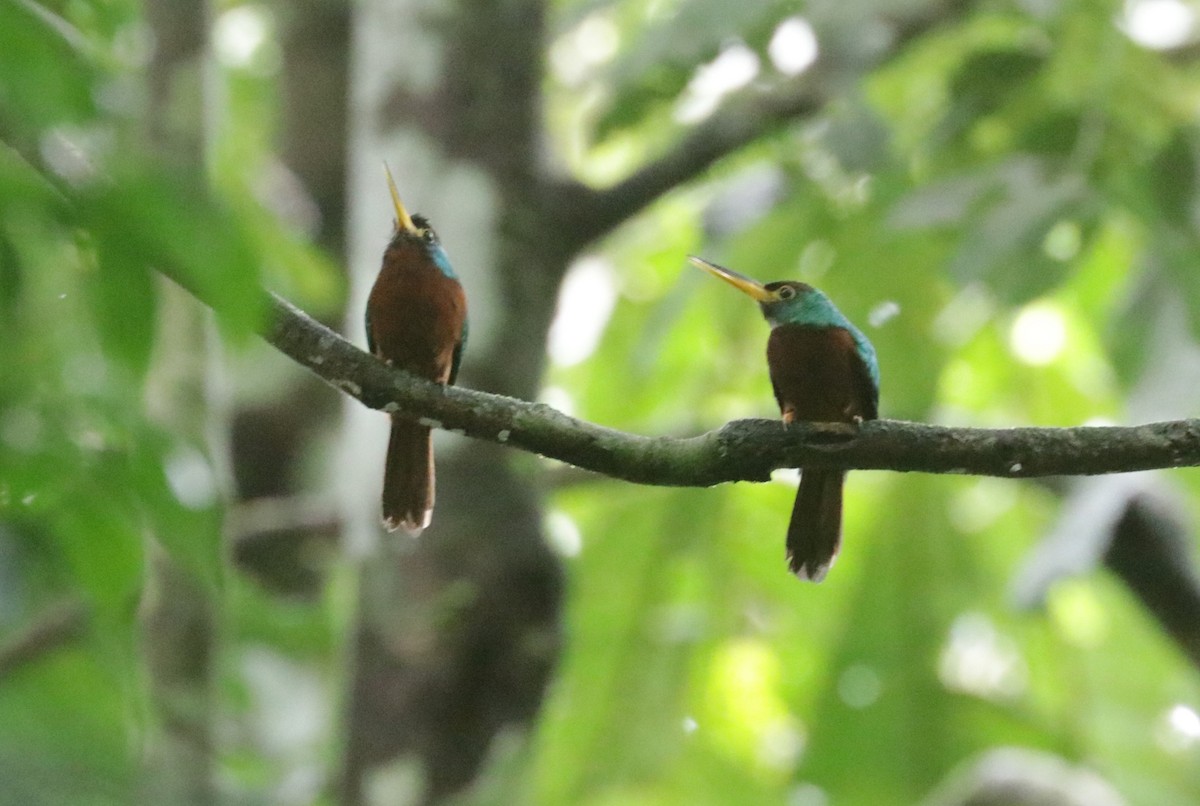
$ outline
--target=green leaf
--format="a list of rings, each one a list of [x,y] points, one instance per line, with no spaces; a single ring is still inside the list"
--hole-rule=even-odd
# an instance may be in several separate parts
[[[1170,294],[1182,299],[1188,310],[1189,325],[1193,334],[1200,339],[1200,273],[1197,269],[1196,255],[1200,246],[1200,240],[1194,230],[1162,225],[1154,231],[1149,259],[1162,269],[1164,276],[1171,280]]]
[[[6,143],[0,142],[0,210],[7,211],[19,209],[62,214],[66,210],[65,200],[43,173],[33,166],[16,150]]]
[[[545,802],[580,802],[582,795],[596,787],[614,792],[641,779],[677,754],[682,740],[683,686],[691,644],[705,632],[705,614],[691,586],[697,568],[686,555],[702,547],[693,540],[719,505],[719,498],[690,490],[672,491],[634,489],[607,496],[608,505],[596,510],[597,497],[593,496],[591,518],[604,539],[586,547],[575,568],[580,594],[573,601],[569,621],[574,640],[563,662],[564,682],[549,705],[539,740],[544,748],[539,787]],[[609,772],[602,781],[594,774],[601,769]],[[622,742],[610,741],[615,734],[624,737]]]
[[[129,339],[141,345],[148,337],[153,322],[146,319],[152,312],[144,294],[147,272],[161,269],[213,307],[224,332],[237,341],[249,337],[263,315],[262,300],[258,291],[258,262],[252,243],[239,222],[192,177],[167,175],[165,169],[123,170],[112,184],[94,184],[79,195],[80,217],[95,241],[102,264],[100,281],[117,285],[104,293],[118,300],[123,286],[136,296],[131,313],[140,319],[128,324],[138,332]]]
[[[47,467],[29,486],[45,498],[41,506],[49,509],[55,542],[80,588],[85,591],[108,626],[119,625],[130,629],[143,578],[144,513],[138,503],[138,490],[130,475],[128,461],[117,451],[104,451],[92,454],[69,454],[59,445],[59,452],[47,452],[44,463],[67,458],[77,463],[73,474],[56,478]]]
[[[87,54],[88,46],[80,33],[55,14],[39,4],[16,2],[0,3],[0,106],[0,137],[34,143],[44,128],[63,123],[76,122],[91,116],[95,110],[92,92],[96,78],[96,71]]]
[[[961,487],[974,482],[964,480],[948,485],[930,476],[906,476],[889,482],[875,509],[856,516],[868,523],[855,544],[847,540],[846,555],[833,572],[854,577],[838,583],[853,586],[851,604],[837,629],[832,661],[818,685],[811,714],[812,741],[798,775],[848,803],[916,803],[962,758],[988,745],[989,736],[1021,736],[1021,742],[1047,742],[1043,732],[1021,728],[1021,711],[987,699],[965,696],[947,686],[956,678],[938,673],[957,621],[968,608],[988,608],[1003,592],[1002,564],[964,543],[939,539],[950,532],[945,499],[951,486]],[[903,534],[883,525],[906,523]],[[841,565],[854,562],[854,570]]]
[[[16,251],[6,234],[0,233],[0,312],[10,317],[12,316],[20,293],[21,277],[18,267],[18,257]]]
[[[116,676],[106,664],[97,661],[86,648],[68,647],[51,654],[15,674],[6,676],[0,690],[0,777],[4,782],[4,802],[43,806],[61,806],[68,803],[107,806],[136,802],[138,760],[129,736],[130,704],[127,699],[128,681]]]
[[[1173,225],[1181,227],[1192,225],[1197,205],[1197,167],[1196,144],[1193,135],[1189,131],[1178,130],[1168,143],[1153,157],[1147,178],[1148,187],[1163,219]]]
[[[758,51],[763,48],[774,26],[786,13],[787,5],[774,2],[729,3],[722,0],[685,0],[662,22],[648,25],[640,14],[631,16],[623,33],[631,44],[620,53],[609,71],[606,82],[612,90],[609,103],[597,122],[594,137],[600,141],[650,120],[659,120],[667,105],[672,104],[689,81],[698,66],[714,58],[731,38],[730,31],[738,31],[737,38]]]
[[[983,279],[1009,304],[1019,304],[1039,296],[1058,284],[1069,268],[1068,263],[1048,255],[1043,248],[1047,233],[1061,217],[1072,214],[1087,197],[1087,187],[1082,177],[1069,172],[1049,173],[1038,162],[1016,156],[999,168],[995,174],[1001,184],[996,190],[996,199],[989,204],[985,203],[964,234],[957,251],[949,265],[950,274],[963,286]]]
[[[139,377],[144,375],[149,365],[156,327],[157,296],[150,267],[133,239],[107,236],[96,240],[99,269],[88,276],[87,287],[101,342],[106,354],[124,364]]]
[[[999,108],[1006,100],[1008,95],[1027,86],[1029,81],[1046,63],[1046,57],[1028,49],[998,48],[976,52],[965,61],[954,76],[950,85],[952,99],[958,104],[964,105],[978,115],[986,114]]]
[[[1056,110],[1037,115],[1030,125],[1021,131],[1017,146],[1019,150],[1041,155],[1064,158],[1069,157],[1077,146],[1083,124],[1081,117],[1078,113],[1070,110]]]
[[[176,442],[164,435],[152,433],[147,428],[131,458],[132,479],[155,539],[181,567],[214,590],[221,586],[224,570],[222,547],[222,511],[219,505],[217,481],[210,461],[202,452],[182,441]]]

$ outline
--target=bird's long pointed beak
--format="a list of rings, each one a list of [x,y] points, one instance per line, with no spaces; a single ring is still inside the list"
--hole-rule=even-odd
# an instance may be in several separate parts
[[[770,301],[776,298],[774,294],[766,289],[763,284],[755,280],[730,269],[712,263],[696,256],[689,256],[688,260],[695,266],[728,283],[757,301],[762,302]]]
[[[414,234],[418,230],[411,217],[401,201],[398,191],[389,167],[385,161],[384,166],[390,192],[395,212],[395,227],[397,231],[402,229]]]

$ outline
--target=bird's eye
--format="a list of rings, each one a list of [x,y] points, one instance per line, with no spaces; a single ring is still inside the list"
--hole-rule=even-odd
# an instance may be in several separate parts
[[[436,240],[436,236],[432,229],[425,228],[421,232],[421,236],[424,241],[429,244],[433,244]]]
[[[796,296],[796,290],[790,286],[782,286],[777,292],[780,299],[785,300],[790,300]]]

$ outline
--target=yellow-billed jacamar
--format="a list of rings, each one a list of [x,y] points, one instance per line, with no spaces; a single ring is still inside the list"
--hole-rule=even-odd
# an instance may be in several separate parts
[[[419,215],[409,215],[402,203],[390,171],[384,165],[395,212],[394,232],[384,254],[381,269],[369,296],[366,312],[366,328],[369,350],[389,364],[444,385],[455,383],[467,337],[466,297],[440,241],[427,220]],[[390,531],[400,528],[417,535],[430,523],[434,500],[434,470],[430,428],[402,415],[393,414],[384,475],[382,502],[383,524]]]
[[[796,420],[818,422],[857,422],[878,417],[879,370],[875,350],[867,338],[839,311],[824,293],[800,281],[763,283],[696,257],[688,258],[696,266],[725,281],[756,300],[771,329],[767,345],[768,371],[785,426]],[[787,535],[787,561],[793,574],[819,583],[831,567],[840,546],[844,470],[805,469],[802,474]]]

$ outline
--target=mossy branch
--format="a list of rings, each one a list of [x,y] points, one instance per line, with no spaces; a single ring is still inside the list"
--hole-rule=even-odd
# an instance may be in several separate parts
[[[547,405],[455,387],[444,387],[387,366],[277,296],[269,294],[270,323],[261,333],[271,344],[333,386],[374,409],[403,412],[437,427],[531,452],[608,476],[646,485],[705,486],[737,480],[763,481],[777,468],[824,467],[980,475],[1019,478],[1056,475],[1091,475],[1200,465],[1200,418],[1127,427],[1015,428],[1002,429],[960,428],[891,420],[868,421],[860,429],[838,424],[797,424],[785,430],[778,420],[739,420],[696,437],[650,437],[622,432],[567,416]]]

